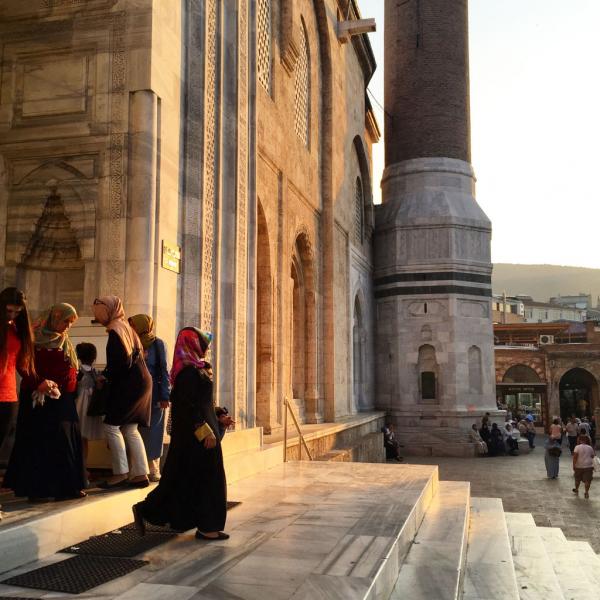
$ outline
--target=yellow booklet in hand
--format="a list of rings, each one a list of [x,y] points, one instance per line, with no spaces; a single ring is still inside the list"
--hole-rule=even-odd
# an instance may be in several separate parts
[[[215,437],[214,433],[211,428],[206,422],[204,424],[196,428],[194,432],[195,437],[201,442],[207,437],[211,436]]]

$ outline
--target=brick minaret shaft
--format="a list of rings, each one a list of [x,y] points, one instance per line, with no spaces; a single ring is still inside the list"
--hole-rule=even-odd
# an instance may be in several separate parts
[[[414,158],[437,157],[456,158],[470,163],[469,75],[468,64],[468,0],[387,0],[385,16],[385,104],[387,113],[385,126],[386,166]]]

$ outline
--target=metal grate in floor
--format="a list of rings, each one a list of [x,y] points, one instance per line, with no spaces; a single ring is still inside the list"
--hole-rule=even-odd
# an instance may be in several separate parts
[[[1,581],[1,584],[66,593],[80,594],[114,579],[125,575],[148,564],[148,561],[135,560],[127,558],[121,558],[85,555],[77,555],[63,561],[57,562]]]
[[[136,529],[128,526],[111,532],[93,537],[64,549],[60,552],[72,554],[112,557],[133,557],[149,550],[168,541],[177,536],[177,533],[169,530],[156,528],[148,529],[145,536],[140,536]]]

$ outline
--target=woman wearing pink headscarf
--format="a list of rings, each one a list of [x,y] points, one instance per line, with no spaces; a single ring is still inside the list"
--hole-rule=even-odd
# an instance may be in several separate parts
[[[105,326],[108,332],[108,340],[106,349],[107,363],[105,375],[109,387],[104,427],[112,458],[113,476],[99,486],[106,489],[118,487],[145,487],[149,485],[148,476],[148,464],[144,444],[137,425],[148,426],[150,421],[152,386],[152,380],[144,361],[142,345],[137,335],[126,320],[121,300],[115,296],[103,296],[94,301],[93,310],[95,319]]]
[[[226,484],[218,425],[212,398],[212,373],[210,365],[204,358],[212,336],[195,328],[187,327],[180,331],[176,343],[171,378],[173,388],[171,393],[172,413],[171,443],[159,485],[141,502],[133,506],[135,522],[140,533],[145,534],[145,521],[157,525],[170,525],[172,529],[183,530],[196,528],[196,538],[204,541],[228,539],[228,535],[222,531],[226,520]]]

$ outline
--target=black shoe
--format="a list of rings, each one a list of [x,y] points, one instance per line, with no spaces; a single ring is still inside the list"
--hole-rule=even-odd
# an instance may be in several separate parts
[[[48,503],[52,501],[52,499],[48,497],[41,497],[29,496],[28,498],[28,502],[31,503],[35,504]]]
[[[149,486],[150,484],[148,477],[144,479],[139,481],[134,482],[130,481],[127,482],[128,486],[128,487],[135,488],[145,488]]]
[[[211,541],[225,540],[230,538],[231,537],[227,534],[223,532],[218,532],[218,533],[217,537],[209,537],[205,535],[201,532],[200,531],[196,531],[195,535],[196,539]]]
[[[137,530],[141,537],[146,534],[146,528],[144,519],[141,513],[141,509],[140,508],[142,503],[141,502],[132,506],[132,510],[134,518],[134,522]]]
[[[97,485],[98,488],[108,490],[124,488],[129,486],[129,482],[126,478],[116,483],[110,483],[108,480],[104,481]]]

